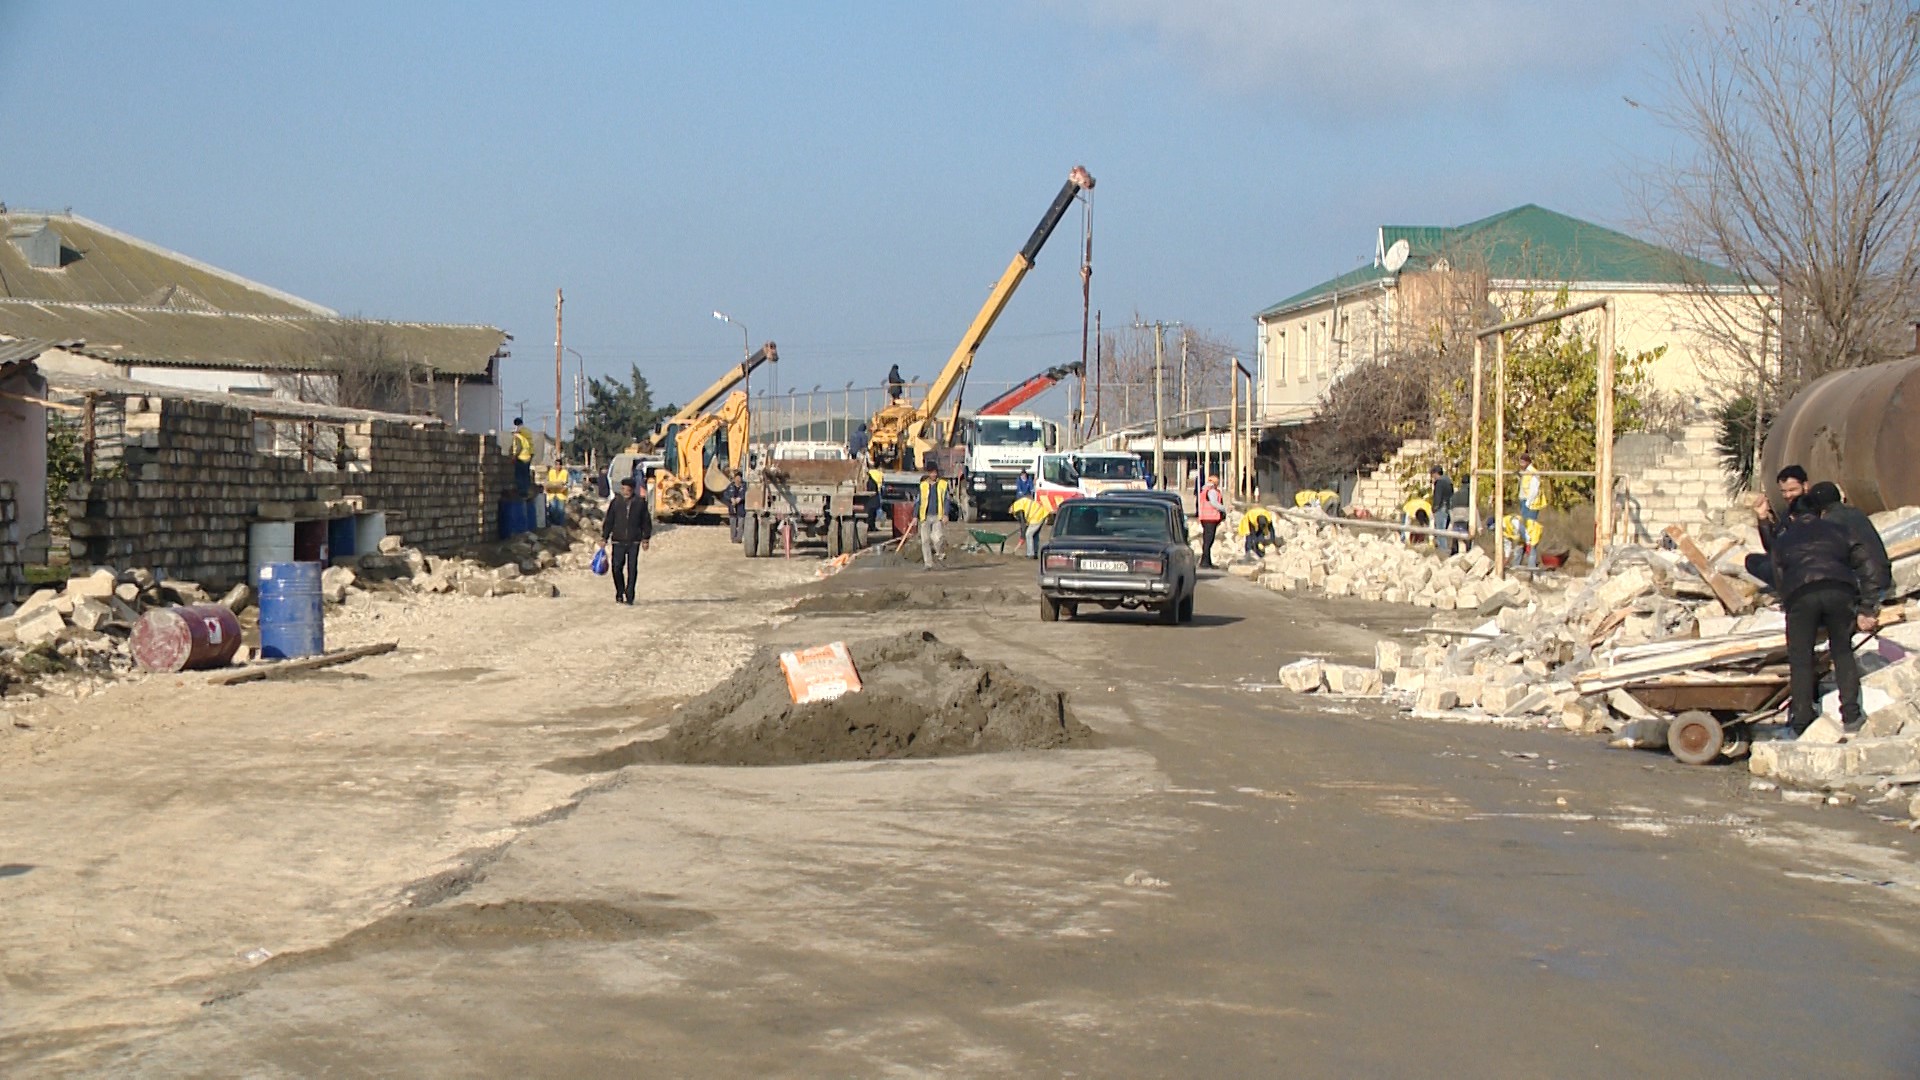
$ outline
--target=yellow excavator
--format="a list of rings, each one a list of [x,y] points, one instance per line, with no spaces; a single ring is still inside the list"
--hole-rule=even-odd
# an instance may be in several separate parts
[[[949,446],[958,425],[961,390],[976,353],[1061,219],[1081,193],[1093,189],[1095,180],[1083,167],[1076,166],[1024,246],[1016,253],[946,363],[919,403],[896,398],[869,420],[868,463],[885,501],[896,501],[904,490],[910,491],[918,478],[913,469],[937,462],[936,452]],[[951,397],[951,414],[942,422],[938,414]]]
[[[726,485],[725,471],[740,467],[747,452],[749,436],[748,397],[744,390],[734,390],[764,363],[779,361],[776,344],[770,340],[740,363],[733,366],[646,437],[629,445],[613,462],[609,475],[615,479],[651,469],[648,485],[654,515],[686,518],[705,513],[725,513],[713,506],[710,496]]]
[[[745,461],[750,436],[748,398],[746,391],[733,391],[719,408],[688,423],[666,425],[664,464],[654,472],[649,490],[652,514],[657,518],[685,518],[712,509],[724,514],[724,510],[710,505],[710,496],[726,486],[729,472],[741,469]]]

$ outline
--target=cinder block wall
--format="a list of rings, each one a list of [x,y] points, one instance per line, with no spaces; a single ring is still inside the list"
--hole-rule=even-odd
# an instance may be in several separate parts
[[[27,594],[14,483],[0,480],[0,617],[4,617]]]
[[[346,426],[347,469],[308,471],[300,458],[260,453],[254,449],[254,417],[245,410],[203,403],[132,398],[126,402],[125,478],[74,484],[67,493],[73,564],[145,567],[221,589],[247,579],[249,526],[257,521],[324,518],[344,512],[343,501],[359,496],[362,510],[388,513],[387,528],[429,553],[443,553],[496,536],[498,499],[511,484],[511,463],[486,437],[381,420]]]

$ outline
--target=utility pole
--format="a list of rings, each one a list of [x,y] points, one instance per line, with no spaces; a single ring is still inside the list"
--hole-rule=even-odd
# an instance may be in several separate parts
[[[1183,326],[1181,341],[1179,398],[1180,412],[1183,416],[1187,414],[1190,408],[1189,380],[1188,375],[1189,345],[1189,336],[1187,331]]]
[[[1163,383],[1164,355],[1163,330],[1169,326],[1185,328],[1181,322],[1156,321],[1152,323],[1134,323],[1136,329],[1152,329],[1154,333],[1154,368],[1153,391],[1154,426],[1154,476],[1156,483],[1165,486],[1164,417]]]
[[[557,451],[562,435],[563,363],[562,311],[564,300],[562,291],[556,288],[555,317],[556,322],[555,341],[555,387],[554,410],[554,446]]]

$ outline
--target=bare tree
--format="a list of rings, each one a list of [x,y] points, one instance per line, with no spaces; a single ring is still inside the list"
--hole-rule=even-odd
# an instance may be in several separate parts
[[[1868,364],[1901,354],[1920,276],[1920,15],[1912,3],[1850,0],[1727,0],[1717,17],[1666,50],[1675,86],[1661,117],[1691,145],[1690,155],[1670,172],[1650,181],[1648,208],[1674,248],[1711,266],[1689,261],[1692,327],[1714,356],[1708,380],[1727,398],[1752,397],[1770,412],[1807,383],[1831,371]]]

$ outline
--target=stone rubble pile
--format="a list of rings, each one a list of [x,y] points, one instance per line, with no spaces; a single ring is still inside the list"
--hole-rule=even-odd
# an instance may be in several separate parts
[[[1664,748],[1676,715],[1649,708],[1628,691],[1652,680],[1699,682],[1784,679],[1784,616],[1743,569],[1744,557],[1759,550],[1754,534],[1719,533],[1693,538],[1714,580],[1681,551],[1629,545],[1613,546],[1584,578],[1542,573],[1530,582],[1495,579],[1484,551],[1442,557],[1429,546],[1410,547],[1394,533],[1366,534],[1333,525],[1280,517],[1276,523],[1282,547],[1256,562],[1242,557],[1228,571],[1280,592],[1311,592],[1432,608],[1441,614],[1411,641],[1382,640],[1371,668],[1304,658],[1279,668],[1279,682],[1293,692],[1383,698],[1424,719],[1551,727],[1604,737],[1621,748]],[[1817,789],[1842,802],[1866,797],[1920,817],[1920,621],[1906,624],[1894,607],[1878,636],[1860,645],[1866,730],[1843,736],[1830,693],[1821,720],[1797,740],[1772,739],[1772,725],[1736,725],[1728,729],[1722,754],[1745,759],[1758,784]],[[1909,508],[1874,517],[1895,556],[1895,598],[1920,593],[1920,544],[1892,542],[1920,530],[1920,509]],[[1235,537],[1216,546],[1216,563],[1241,554]]]
[[[0,695],[11,691],[14,685],[57,675],[70,677],[58,689],[81,695],[136,670],[129,643],[133,628],[147,610],[160,607],[220,603],[239,615],[251,608],[254,596],[246,585],[237,585],[217,599],[200,585],[143,568],[121,572],[99,567],[55,587],[37,589],[0,621]],[[555,569],[585,570],[592,547],[574,544],[567,530],[555,528],[470,548],[457,557],[428,556],[392,535],[382,541],[379,552],[341,558],[322,572],[321,597],[328,606],[366,604],[382,593],[391,598],[427,594],[453,594],[475,597],[518,595],[556,597],[560,589],[546,572]]]

